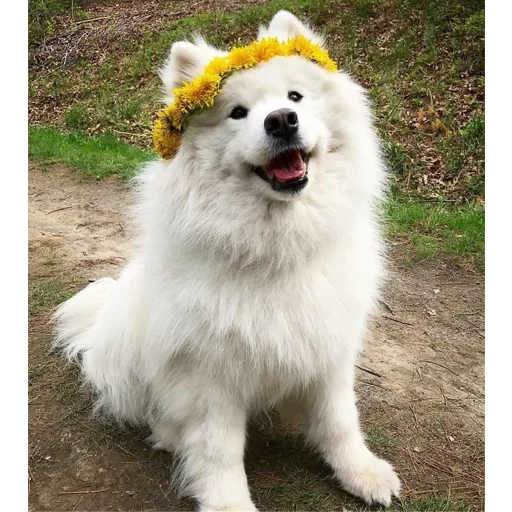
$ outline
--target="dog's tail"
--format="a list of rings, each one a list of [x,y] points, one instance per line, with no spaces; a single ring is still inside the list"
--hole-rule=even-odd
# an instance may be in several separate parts
[[[140,381],[138,370],[140,366],[139,332],[141,308],[137,300],[138,295],[135,291],[139,276],[136,266],[132,264],[125,269],[118,281],[110,278],[104,278],[92,283],[73,297],[59,306],[53,316],[55,337],[53,344],[54,348],[62,350],[70,360],[78,360],[86,383],[92,387],[97,399],[94,409],[122,423],[139,424],[145,420],[146,394],[145,387]]]
[[[55,327],[55,336],[53,344],[54,348],[64,350],[69,359],[75,359],[86,350],[90,349],[92,340],[88,334],[95,323],[99,313],[102,309],[116,284],[115,280],[111,278],[102,278],[90,284],[76,295],[59,306],[53,316]]]

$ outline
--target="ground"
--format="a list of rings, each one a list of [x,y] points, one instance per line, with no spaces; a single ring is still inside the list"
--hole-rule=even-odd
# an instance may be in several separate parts
[[[194,504],[177,499],[169,487],[172,455],[152,451],[144,442],[147,431],[123,431],[112,425],[105,425],[92,418],[90,396],[80,386],[76,368],[66,364],[60,355],[49,353],[50,330],[49,317],[52,307],[94,280],[104,275],[117,276],[130,254],[132,231],[126,216],[132,197],[130,188],[113,178],[109,181],[92,180],[58,165],[44,170],[32,164],[29,171],[30,337],[29,341],[30,417],[29,468],[31,510],[191,510]],[[399,510],[463,510],[483,507],[484,477],[484,279],[481,273],[441,263],[402,265],[399,244],[392,254],[391,271],[379,311],[372,324],[359,365],[357,387],[362,423],[372,449],[393,462],[404,484],[402,500],[393,506]],[[298,427],[284,424],[274,414],[256,419],[250,430],[246,460],[248,476],[255,502],[264,510],[317,510],[364,509],[362,504],[343,493],[330,478],[329,470],[304,448]]]

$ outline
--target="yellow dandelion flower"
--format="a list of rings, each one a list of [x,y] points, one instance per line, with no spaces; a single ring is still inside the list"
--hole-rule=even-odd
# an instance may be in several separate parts
[[[329,71],[333,72],[337,72],[337,66],[335,62],[331,59],[329,57],[327,52],[319,47],[312,49],[312,54],[310,59],[324,68]]]
[[[205,108],[212,105],[215,97],[218,93],[220,89],[220,83],[221,79],[219,75],[207,74],[205,73],[192,81],[182,89],[182,94],[180,98],[189,110],[197,108]]]
[[[232,70],[237,70],[251,67],[257,64],[251,51],[247,46],[243,48],[236,48],[232,50],[228,57],[231,65]]]
[[[266,62],[273,58],[277,56],[285,56],[289,53],[287,47],[278,41],[277,38],[266,38],[259,41],[257,41],[248,46],[251,52],[256,63]]]
[[[296,54],[304,57],[309,59],[313,56],[313,52],[312,43],[308,39],[303,36],[298,36],[292,40],[292,48]]]
[[[183,113],[177,106],[175,102],[173,102],[164,109],[165,116],[170,120],[173,126],[177,129],[181,129],[181,124]]]
[[[327,70],[333,72],[337,72],[337,67],[335,62],[329,58],[328,52],[319,45],[312,42],[303,36],[299,36],[289,40],[287,44],[291,55],[299,55],[318,64]]]
[[[158,114],[158,118],[155,122],[153,132],[154,149],[165,159],[169,159],[173,157],[180,145],[181,137],[180,133],[172,129],[169,118],[165,114],[165,112],[161,111]]]
[[[204,73],[213,75],[217,75],[221,77],[227,72],[231,71],[231,63],[228,57],[216,57],[204,68]]]

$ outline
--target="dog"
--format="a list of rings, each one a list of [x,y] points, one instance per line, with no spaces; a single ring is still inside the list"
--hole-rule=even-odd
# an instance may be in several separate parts
[[[368,450],[359,425],[354,386],[356,358],[384,276],[385,256],[376,207],[385,194],[386,174],[366,92],[346,74],[322,67],[324,39],[290,13],[282,10],[257,35],[277,56],[261,51],[261,61],[241,65],[216,82],[215,100],[205,92],[204,107],[185,112],[184,83],[199,85],[210,62],[226,63],[230,54],[209,46],[203,39],[173,43],[169,57],[161,71],[167,102],[182,101],[178,114],[188,116],[185,130],[178,119],[168,134],[179,133],[179,144],[172,156],[148,163],[137,179],[138,201],[134,216],[139,229],[135,254],[118,279],[104,278],[94,282],[59,307],[55,314],[55,345],[80,362],[84,378],[96,396],[96,409],[123,423],[149,425],[154,448],[172,451],[180,460],[173,480],[184,495],[195,498],[201,511],[254,511],[243,463],[248,418],[260,411],[281,406],[300,414],[307,439],[331,467],[341,487],[366,502],[387,505],[399,494],[400,482],[391,465]],[[302,41],[304,48],[291,55],[287,41]]]

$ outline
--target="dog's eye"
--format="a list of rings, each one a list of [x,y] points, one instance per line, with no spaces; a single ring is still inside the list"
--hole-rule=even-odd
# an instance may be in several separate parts
[[[240,106],[234,107],[230,114],[230,118],[234,119],[236,120],[241,119],[246,117],[248,113],[248,109],[245,109],[247,108]]]
[[[300,102],[303,97],[301,94],[296,91],[289,91],[288,94],[288,99],[295,102]]]

